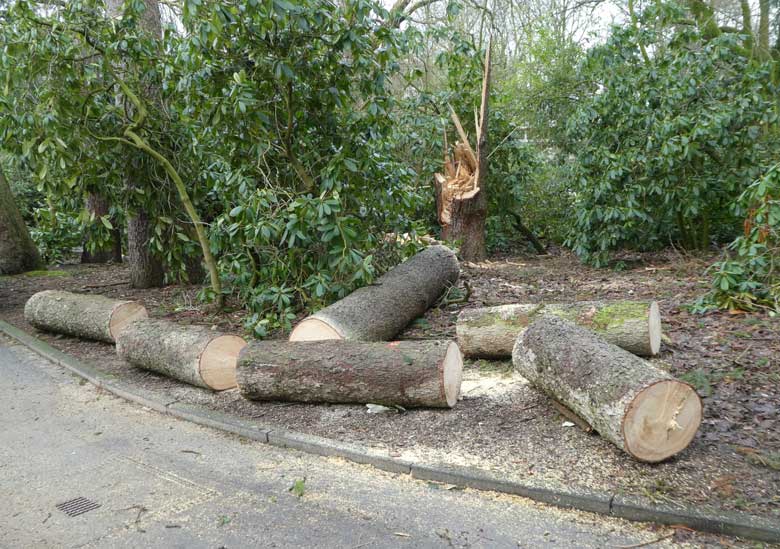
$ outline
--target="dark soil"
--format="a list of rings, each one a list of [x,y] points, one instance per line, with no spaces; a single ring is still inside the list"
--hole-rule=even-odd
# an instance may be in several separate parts
[[[629,494],[657,502],[694,504],[702,509],[737,510],[780,520],[780,319],[760,314],[717,312],[703,315],[690,313],[688,308],[709,283],[703,272],[712,257],[687,257],[671,253],[637,256],[623,272],[587,268],[565,251],[543,258],[510,257],[463,265],[462,279],[471,289],[469,301],[431,310],[407,329],[403,338],[453,338],[455,318],[461,308],[517,302],[547,302],[596,299],[652,298],[659,301],[667,337],[661,356],[653,360],[696,387],[705,401],[705,420],[692,445],[673,459],[658,465],[640,464],[604,440],[568,425],[548,400],[512,372],[511,363],[480,361],[466,364],[462,401],[452,410],[411,410],[405,413],[369,414],[364,406],[247,402],[234,390],[215,394],[132,368],[116,357],[113,346],[37,332],[23,320],[23,304],[33,292],[53,288],[141,300],[152,316],[214,326],[240,334],[243,310],[211,316],[196,300],[197,287],[172,287],[136,291],[127,286],[128,273],[123,266],[62,266],[67,276],[21,276],[0,278],[0,317],[97,367],[150,390],[165,392],[171,400],[201,404],[261,423],[368,445],[391,455],[425,462],[477,466],[523,482],[569,489],[584,489]]]

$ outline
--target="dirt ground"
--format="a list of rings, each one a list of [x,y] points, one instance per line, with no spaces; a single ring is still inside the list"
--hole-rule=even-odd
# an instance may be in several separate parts
[[[455,318],[462,308],[518,302],[557,302],[594,299],[655,299],[660,303],[666,339],[657,363],[696,386],[705,404],[705,419],[691,447],[666,463],[651,465],[636,462],[604,440],[568,425],[546,399],[512,371],[511,362],[467,362],[461,400],[453,410],[411,410],[404,413],[369,414],[365,406],[246,402],[235,389],[215,394],[130,367],[115,355],[113,346],[37,332],[23,320],[23,304],[32,293],[45,289],[61,289],[141,300],[153,316],[213,326],[241,334],[241,308],[216,316],[205,313],[196,300],[197,287],[169,287],[151,290],[132,290],[127,285],[128,274],[123,266],[64,265],[54,273],[0,278],[0,317],[105,371],[187,403],[197,403],[266,424],[363,444],[399,457],[429,463],[476,466],[528,484],[569,489],[583,489],[630,495],[665,504],[689,503],[703,510],[737,510],[780,520],[780,319],[761,314],[733,314],[726,311],[700,315],[687,310],[709,281],[703,272],[713,257],[690,257],[671,252],[629,258],[623,271],[587,269],[566,251],[557,251],[546,257],[504,257],[462,266],[461,287],[470,287],[469,301],[433,309],[407,329],[401,338],[453,338]]]

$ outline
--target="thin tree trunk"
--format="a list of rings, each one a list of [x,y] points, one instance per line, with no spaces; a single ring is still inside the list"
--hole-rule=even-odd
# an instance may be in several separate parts
[[[29,234],[28,230],[12,194],[10,188],[0,167],[0,274],[14,274],[41,268],[42,262],[38,251]]]
[[[161,261],[150,249],[149,244],[152,234],[151,222],[145,211],[141,210],[128,217],[127,226],[128,248],[128,256],[130,272],[130,285],[134,288],[142,288],[161,287],[164,282],[164,269]]]
[[[112,238],[107,242],[100,244],[96,244],[94,250],[90,250],[89,241],[86,236],[83,243],[83,249],[81,257],[81,263],[106,263],[109,261],[121,262],[121,234],[115,224],[111,232]],[[100,222],[99,219],[109,214],[110,206],[109,201],[103,196],[97,193],[91,193],[87,196],[85,207],[95,221]],[[112,223],[117,220],[114,218],[111,221]]]

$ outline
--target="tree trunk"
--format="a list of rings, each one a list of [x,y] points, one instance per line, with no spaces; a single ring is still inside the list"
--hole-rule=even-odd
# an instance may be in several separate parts
[[[415,318],[421,315],[436,302],[446,288],[457,281],[459,274],[458,261],[453,251],[444,246],[437,245],[426,249],[389,271],[372,284],[357,290],[343,299],[306,318],[295,327],[290,336],[290,341],[307,341],[331,339],[342,339],[362,341],[383,341],[392,339],[399,333]]]
[[[136,214],[128,216],[127,226],[128,246],[128,259],[130,274],[130,286],[134,288],[147,288],[164,286],[164,270],[161,260],[148,248],[152,232],[150,220],[145,211],[139,210]]]
[[[649,462],[659,462],[672,456],[686,448],[695,435],[702,418],[702,402],[691,386],[675,379],[665,371],[606,341],[588,330],[558,317],[544,316],[530,325],[517,340],[513,353],[514,368],[535,386],[572,410],[602,436],[638,460]]]
[[[14,274],[42,268],[42,262],[38,251],[30,236],[26,225],[1,168],[0,169],[0,274]]]
[[[35,294],[27,301],[24,312],[26,321],[35,327],[41,330],[112,343],[133,322],[147,317],[147,310],[138,302],[113,300],[100,295],[78,294],[63,291],[47,290]]]
[[[304,402],[371,403],[409,407],[451,407],[455,405],[459,395],[462,376],[462,357],[455,342],[426,340],[422,341],[379,342],[373,343],[342,341],[317,341],[297,343],[277,341],[251,342],[239,356],[237,371],[238,385],[245,398],[256,400],[284,400]]]
[[[660,313],[656,302],[624,301],[606,302],[591,301],[565,304],[514,304],[463,310],[458,317],[456,327],[458,342],[464,355],[471,358],[510,358],[517,336],[537,318],[547,315],[563,318],[597,333],[607,341],[639,356],[653,356],[659,353],[662,333]]]
[[[118,227],[114,224],[114,229],[111,230],[112,238],[107,242],[96,245],[93,251],[89,251],[89,243],[86,237],[83,243],[83,249],[81,257],[81,263],[106,263],[110,261],[121,262],[121,234]],[[94,220],[98,220],[103,217],[109,215],[110,205],[108,199],[97,193],[89,193],[85,205],[86,209]],[[116,219],[112,217],[111,222],[115,223]]]
[[[203,326],[182,326],[163,320],[146,320],[133,324],[123,331],[117,341],[117,354],[128,362],[138,367],[159,373],[195,386],[216,390],[225,390],[236,386],[236,361],[241,350],[247,343],[238,336],[221,334]]]

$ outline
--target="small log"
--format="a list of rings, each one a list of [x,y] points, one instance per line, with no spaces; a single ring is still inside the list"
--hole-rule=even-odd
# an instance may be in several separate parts
[[[352,403],[374,403],[392,406],[415,407],[453,407],[458,400],[462,377],[462,357],[456,343],[446,341],[421,340],[388,342],[314,341],[309,342],[255,341],[248,344],[240,354],[237,369],[238,385],[244,397],[253,400],[274,400],[308,402]]]
[[[36,328],[46,331],[112,343],[127,326],[140,319],[145,319],[148,315],[146,310],[139,302],[115,300],[99,295],[82,294],[53,290],[46,290],[35,294],[28,299],[24,313],[26,321]]]
[[[702,417],[702,402],[692,387],[646,361],[612,344],[590,331],[558,317],[542,316],[531,324],[517,339],[512,355],[514,369],[535,386],[570,409],[602,436],[638,460],[649,462],[659,462],[676,454],[688,446],[700,425]]]
[[[117,354],[128,362],[143,369],[150,370],[192,385],[215,390],[225,390],[236,386],[236,363],[239,353],[246,343],[241,337],[222,334],[203,326],[182,326],[163,320],[146,320],[134,323],[121,332],[117,340]]]
[[[437,301],[445,289],[457,281],[459,274],[459,265],[454,252],[445,246],[437,245],[426,249],[386,273],[373,284],[359,289],[337,302],[306,318],[297,325],[289,337],[289,341],[311,341],[331,339],[343,339],[361,341],[384,341],[392,339],[406,327],[412,320],[421,315]]]
[[[548,315],[560,317],[596,332],[607,341],[639,356],[653,356],[659,353],[662,334],[660,312],[656,302],[628,301],[602,302],[594,301],[564,304],[514,304],[463,310],[458,317],[456,327],[457,339],[464,356],[472,358],[505,358],[511,356],[515,341],[520,332],[538,317]]]

